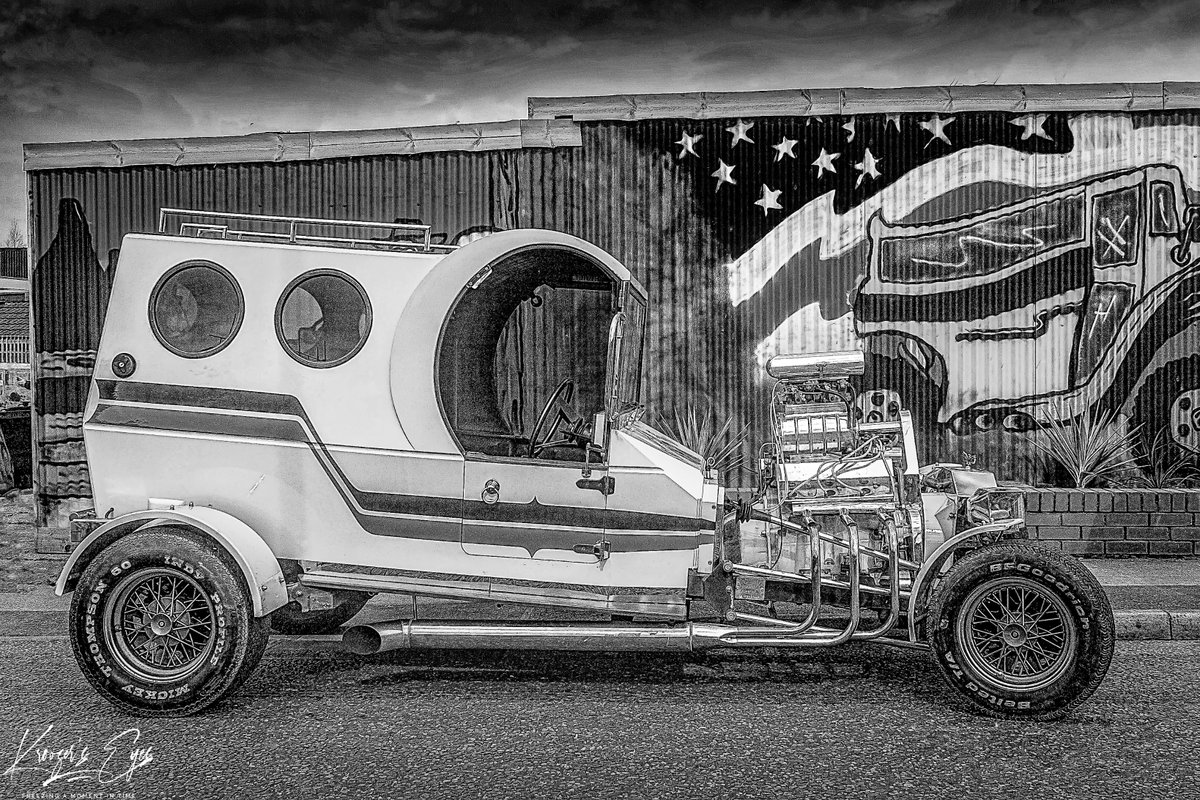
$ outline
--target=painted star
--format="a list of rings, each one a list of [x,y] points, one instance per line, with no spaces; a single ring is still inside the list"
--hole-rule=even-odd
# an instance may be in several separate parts
[[[840,152],[828,153],[823,147],[821,152],[812,165],[818,169],[818,173],[817,178],[820,179],[827,172],[836,173],[836,168],[832,162],[840,156]]]
[[[856,187],[861,185],[865,177],[878,178],[881,174],[876,165],[883,159],[876,159],[868,148],[864,152],[863,161],[855,164],[855,168],[861,173],[856,182]]]
[[[752,122],[747,123],[739,119],[735,125],[725,129],[734,136],[730,147],[735,147],[741,140],[753,144],[753,140],[747,135],[747,131],[756,124]]]
[[[792,140],[784,136],[781,142],[773,146],[772,149],[776,150],[777,154],[775,158],[776,162],[780,161],[786,156],[796,158],[793,149],[799,140]]]
[[[1042,138],[1049,141],[1053,141],[1051,137],[1044,131],[1044,125],[1047,119],[1048,115],[1044,114],[1027,114],[1010,120],[1010,124],[1018,126],[1023,128],[1021,136],[1022,141],[1035,137]]]
[[[848,121],[841,126],[848,134],[847,142],[852,142],[856,136],[855,121],[852,116]]]
[[[820,116],[809,116],[805,118],[805,126],[807,127],[813,123],[821,123],[824,119]]]
[[[773,190],[763,183],[762,190],[762,197],[753,204],[762,206],[764,215],[766,217],[771,209],[782,209],[781,205],[776,201],[782,190]]]
[[[682,132],[682,138],[674,143],[680,145],[682,149],[679,154],[678,158],[682,159],[685,155],[690,154],[698,157],[694,147],[699,140],[703,138],[703,134],[690,135],[688,132]]]
[[[723,160],[719,160],[719,167],[711,176],[718,179],[716,190],[717,192],[724,183],[736,184],[736,180],[732,177],[732,173],[737,165],[727,165]]]
[[[898,113],[885,114],[885,130],[887,126],[894,126],[897,132],[901,132],[901,115]]]
[[[931,139],[925,143],[926,148],[936,140],[940,140],[949,145],[952,144],[945,132],[945,128],[955,121],[955,117],[942,118],[938,115],[934,115],[930,120],[917,123],[919,127],[928,131],[931,135]]]

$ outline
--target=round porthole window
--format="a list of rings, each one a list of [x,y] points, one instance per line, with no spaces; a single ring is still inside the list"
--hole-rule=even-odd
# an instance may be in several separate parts
[[[175,266],[160,279],[151,294],[149,309],[149,320],[154,335],[165,348],[182,357],[197,358],[213,355],[226,347],[238,332],[244,316],[244,304],[241,290],[230,273],[215,263],[204,261],[190,261]]]
[[[284,291],[277,306],[275,318],[277,335],[284,349],[298,362],[314,368],[328,368],[344,363],[354,356],[366,342],[372,322],[371,307],[362,286],[349,276],[333,270],[321,270],[304,274],[292,282]]]

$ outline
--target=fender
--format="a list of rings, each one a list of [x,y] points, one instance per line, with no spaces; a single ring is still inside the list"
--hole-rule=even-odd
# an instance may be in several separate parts
[[[908,615],[909,640],[914,643],[918,642],[917,633],[917,611],[923,607],[932,577],[941,572],[942,567],[952,554],[965,543],[978,537],[990,535],[998,539],[1020,538],[1016,532],[1024,530],[1024,519],[1011,519],[1000,522],[976,526],[946,539],[931,555],[924,560],[914,580],[909,594]]]
[[[256,532],[242,521],[222,511],[207,507],[183,507],[170,510],[151,510],[135,512],[107,521],[85,538],[69,557],[57,581],[55,591],[60,596],[73,591],[80,575],[91,559],[110,543],[130,533],[169,525],[180,526],[200,531],[214,540],[233,557],[245,579],[256,617],[264,616],[288,603],[285,581],[278,562],[270,548]]]

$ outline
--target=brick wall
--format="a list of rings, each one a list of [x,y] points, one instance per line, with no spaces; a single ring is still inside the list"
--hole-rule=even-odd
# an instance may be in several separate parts
[[[1200,555],[1200,490],[1128,490],[1031,488],[1025,494],[1027,522],[1031,536],[1045,544],[1075,555],[1092,556],[1183,556]]]

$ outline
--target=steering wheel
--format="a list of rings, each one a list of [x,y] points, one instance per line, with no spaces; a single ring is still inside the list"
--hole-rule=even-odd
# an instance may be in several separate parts
[[[574,379],[568,378],[561,382],[549,397],[529,436],[530,458],[536,457],[543,449],[577,442],[584,418],[570,405],[575,389]],[[569,431],[564,430],[562,438],[556,439],[551,438],[564,421],[573,428]]]

